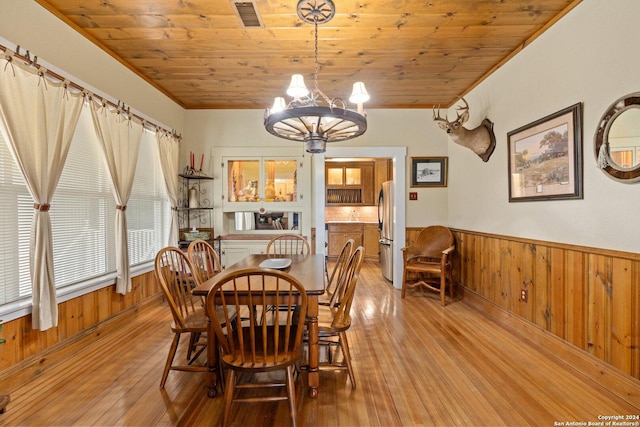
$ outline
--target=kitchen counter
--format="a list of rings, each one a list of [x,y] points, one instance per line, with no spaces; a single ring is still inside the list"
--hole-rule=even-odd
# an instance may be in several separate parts
[[[327,221],[324,223],[329,224],[377,224],[377,222],[373,221],[359,221],[341,220],[343,221],[338,220],[336,221]]]
[[[218,240],[266,240],[268,241],[275,237],[283,233],[264,234],[260,233],[252,234],[246,233],[248,234],[234,234],[220,235],[215,238]]]

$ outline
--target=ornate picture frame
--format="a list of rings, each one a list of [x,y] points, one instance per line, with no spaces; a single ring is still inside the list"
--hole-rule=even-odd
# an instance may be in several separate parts
[[[447,187],[448,157],[412,157],[411,176],[411,188],[420,187]]]
[[[582,117],[582,104],[578,103],[507,133],[508,147],[508,164],[509,202],[539,201],[583,198]]]

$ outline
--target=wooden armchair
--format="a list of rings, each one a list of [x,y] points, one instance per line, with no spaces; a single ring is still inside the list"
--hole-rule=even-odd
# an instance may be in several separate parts
[[[440,293],[442,306],[446,305],[445,298],[445,290],[448,285],[451,299],[454,294],[454,286],[452,275],[451,255],[455,248],[453,235],[447,227],[441,226],[429,226],[422,230],[414,243],[410,246],[402,248],[404,269],[403,270],[402,297],[403,299],[407,288],[423,287]],[[412,280],[417,277],[416,281]]]

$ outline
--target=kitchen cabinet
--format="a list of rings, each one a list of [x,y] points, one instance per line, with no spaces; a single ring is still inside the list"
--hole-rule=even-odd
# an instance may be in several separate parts
[[[372,259],[379,260],[379,230],[377,224],[364,224],[363,229],[363,245],[366,258]]]
[[[377,224],[363,223],[356,222],[350,223],[330,223],[327,225],[328,237],[328,256],[331,258],[337,258],[343,246],[348,239],[353,239],[355,243],[355,247],[363,246],[366,258],[378,261],[379,248],[378,229]]]
[[[375,165],[374,161],[350,162],[335,162],[327,161],[325,164],[325,170],[326,204],[334,206],[339,205],[373,205],[377,202],[374,197],[375,189],[374,175]]]
[[[303,167],[302,159],[294,157],[223,157],[222,162],[224,184],[223,185],[223,212],[258,211],[262,209],[269,211],[291,211],[300,207],[303,196],[299,191],[299,169]]]
[[[266,253],[266,247],[268,243],[268,240],[222,240],[220,243],[220,259],[222,267],[226,268],[230,266],[251,254],[262,254]]]
[[[339,254],[346,241],[353,238],[356,247],[362,245],[362,223],[332,223],[328,225],[328,256],[336,258]]]
[[[376,202],[377,204],[377,197],[380,190],[383,182],[393,179],[393,163],[392,159],[388,158],[376,158],[375,161],[375,176],[374,181],[375,183],[374,187]]]
[[[196,230],[202,234],[200,237],[210,240],[213,234],[213,207],[210,199],[211,189],[209,185],[213,178],[203,175],[184,173],[178,175],[180,182],[179,188],[178,221],[180,229],[179,246],[187,246],[192,239],[185,239],[185,233]]]

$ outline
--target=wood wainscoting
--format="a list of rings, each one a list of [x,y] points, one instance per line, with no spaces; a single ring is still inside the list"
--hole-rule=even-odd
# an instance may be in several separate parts
[[[4,323],[1,335],[7,340],[2,346],[2,355],[0,359],[0,371],[4,371],[15,366],[19,366],[23,361],[30,362],[34,356],[43,357],[48,353],[57,349],[73,340],[92,333],[99,334],[100,330],[96,328],[118,315],[123,315],[129,311],[133,313],[140,306],[150,301],[161,298],[162,294],[153,272],[151,271],[132,278],[132,291],[123,296],[115,291],[115,284],[58,304],[58,326],[45,331],[41,331],[32,329],[32,316],[29,315]],[[119,319],[127,316],[117,316]]]
[[[474,294],[492,303],[510,315],[514,315],[532,323],[591,354],[601,360],[640,380],[640,254],[526,239],[456,229],[452,229],[456,239],[456,251],[454,255],[454,279],[459,285],[458,294]],[[414,241],[421,228],[407,228],[407,245]],[[527,295],[526,302],[521,298],[523,289]]]

